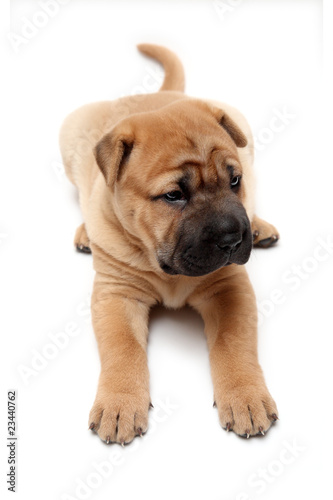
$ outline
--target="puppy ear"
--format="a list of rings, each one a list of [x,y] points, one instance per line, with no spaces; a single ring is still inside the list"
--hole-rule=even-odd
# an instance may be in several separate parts
[[[222,116],[219,121],[220,125],[223,127],[233,140],[235,143],[237,147],[241,148],[246,146],[248,141],[246,137],[235,122],[230,118],[228,114],[227,114],[222,111]]]
[[[223,109],[221,109],[215,106],[210,106],[210,109],[213,113],[218,122],[234,141],[237,147],[241,148],[246,146],[248,141],[244,134],[238,126]]]
[[[98,165],[105,178],[108,187],[112,188],[120,176],[123,168],[128,161],[134,144],[134,139],[131,134],[118,133],[114,130],[107,134],[99,141],[94,149],[94,154]]]

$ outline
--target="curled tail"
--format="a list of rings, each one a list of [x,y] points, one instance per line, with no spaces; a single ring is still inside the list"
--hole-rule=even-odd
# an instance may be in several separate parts
[[[159,90],[161,91],[165,90],[184,91],[185,76],[184,75],[183,65],[177,56],[171,51],[165,47],[149,44],[139,44],[137,47],[142,53],[160,62],[163,66],[165,73],[163,84]]]

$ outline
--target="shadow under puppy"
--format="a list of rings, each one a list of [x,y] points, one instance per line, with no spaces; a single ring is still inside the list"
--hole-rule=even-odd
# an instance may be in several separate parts
[[[170,308],[179,308],[188,303],[203,316],[209,349],[215,401],[222,427],[243,436],[264,434],[278,417],[276,405],[267,389],[257,355],[257,317],[255,296],[243,265],[249,260],[253,242],[264,247],[277,242],[278,234],[275,228],[254,215],[253,140],[249,126],[240,112],[228,105],[209,100],[201,100],[184,96],[184,70],[177,57],[165,48],[152,45],[140,45],[138,50],[162,62],[165,72],[165,79],[159,92],[86,105],[67,117],[60,132],[60,145],[67,176],[78,188],[84,223],[77,230],[74,243],[80,251],[92,252],[96,273],[92,298],[92,318],[101,360],[101,371],[96,398],[89,417],[90,428],[96,431],[102,440],[124,444],[147,431],[150,402],[147,357],[148,319],[150,307],[160,303]]]

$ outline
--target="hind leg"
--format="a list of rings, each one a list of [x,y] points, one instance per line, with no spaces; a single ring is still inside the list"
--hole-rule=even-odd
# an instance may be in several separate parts
[[[253,242],[254,246],[263,248],[267,248],[275,244],[279,239],[279,234],[277,230],[274,226],[267,222],[254,215],[251,226],[252,226]]]
[[[84,223],[83,223],[77,228],[74,239],[74,244],[77,250],[78,251],[84,253],[91,253],[89,237],[88,237]]]

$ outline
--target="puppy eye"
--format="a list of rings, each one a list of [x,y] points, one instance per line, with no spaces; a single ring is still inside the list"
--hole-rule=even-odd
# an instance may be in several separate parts
[[[237,175],[239,176],[235,176],[231,179],[230,184],[231,188],[234,188],[239,186],[240,185],[241,177],[241,176]]]
[[[180,191],[171,191],[173,192],[169,192],[164,195],[164,199],[169,202],[175,202],[184,200],[185,198],[182,192]]]

